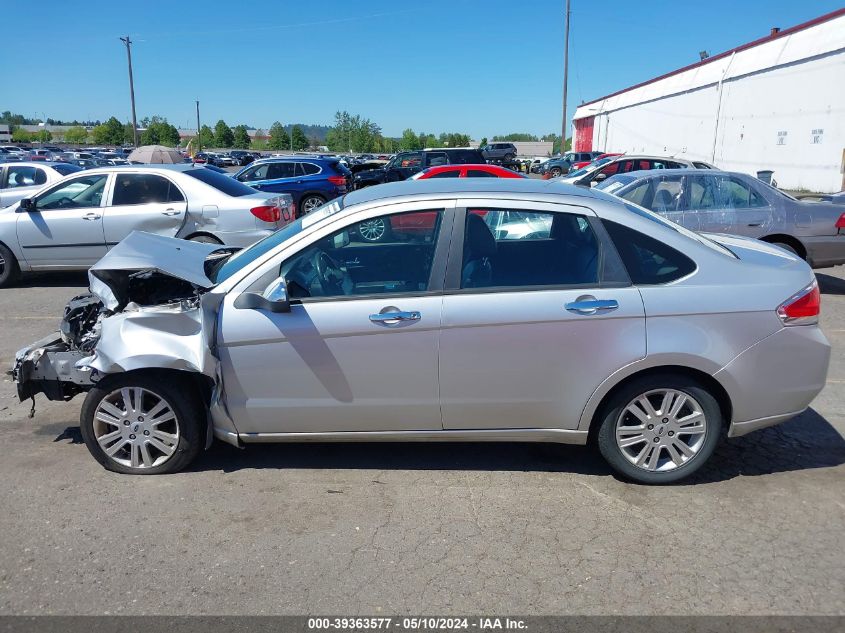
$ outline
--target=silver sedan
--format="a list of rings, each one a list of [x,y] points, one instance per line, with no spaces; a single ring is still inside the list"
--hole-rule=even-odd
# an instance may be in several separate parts
[[[22,271],[87,269],[134,230],[197,241],[243,247],[263,238],[293,219],[294,209],[290,195],[260,193],[224,175],[193,165],[164,165],[98,168],[70,175],[57,183],[42,188],[16,204],[0,211],[0,288],[13,283]]]
[[[731,438],[790,419],[805,409],[825,384],[830,348],[818,325],[820,295],[812,270],[801,259],[777,247],[743,237],[704,237],[606,194],[550,181],[518,179],[444,179],[395,183],[364,189],[335,200],[233,256],[210,244],[192,244],[134,232],[89,271],[92,295],[70,302],[60,331],[18,352],[13,372],[21,400],[42,393],[56,401],[87,393],[81,415],[81,432],[93,457],[111,471],[142,474],[171,473],[187,466],[213,438],[239,446],[260,442],[347,441],[526,441],[586,444],[592,437],[609,464],[625,477],[652,485],[680,480],[704,466],[725,432]],[[354,228],[375,218],[402,228],[390,240],[373,244],[350,240]],[[549,230],[515,230],[518,220]],[[493,231],[505,216],[508,232]]]
[[[817,268],[845,263],[845,199],[832,196],[830,201],[810,202],[799,200],[751,176],[740,173],[696,169],[679,172],[660,170],[641,171],[617,175],[600,184],[597,188],[647,208],[691,230],[742,235],[773,243],[801,257]]]

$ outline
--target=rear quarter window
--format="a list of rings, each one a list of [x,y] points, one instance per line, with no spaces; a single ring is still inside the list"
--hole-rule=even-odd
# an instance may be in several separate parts
[[[696,265],[694,261],[682,253],[662,242],[628,227],[609,221],[603,223],[615,246],[627,270],[632,283],[636,285],[650,285],[665,284],[681,278],[695,271]]]

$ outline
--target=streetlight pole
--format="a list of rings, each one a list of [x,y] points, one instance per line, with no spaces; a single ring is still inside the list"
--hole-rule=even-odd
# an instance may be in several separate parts
[[[132,115],[133,137],[134,146],[138,148],[138,135],[135,104],[134,85],[131,55],[131,45],[132,43],[128,35],[124,38],[119,38],[126,46],[128,61],[128,67],[130,88],[131,106]]]
[[[570,20],[570,0],[566,0],[565,11],[564,57],[563,93],[562,114],[562,127],[560,153],[562,156],[565,150],[565,146],[567,122],[567,95],[568,73],[568,48]]]
[[[202,149],[201,140],[200,113],[199,108],[199,100],[196,100],[196,108],[197,130],[197,153],[201,152]]]

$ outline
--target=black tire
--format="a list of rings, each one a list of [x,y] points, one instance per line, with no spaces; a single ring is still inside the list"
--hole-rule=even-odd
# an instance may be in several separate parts
[[[20,269],[17,261],[13,253],[4,245],[0,243],[0,288],[13,285],[20,278]]]
[[[326,200],[322,196],[312,194],[304,197],[300,200],[299,206],[300,216],[308,214],[313,210],[325,204]]]
[[[550,173],[551,177],[558,177],[562,175],[562,171],[561,168],[557,167],[553,167],[552,169],[551,167]]]
[[[514,157],[514,154],[510,153],[509,153],[504,156],[504,158],[505,162],[509,162],[513,161]]]
[[[596,416],[595,423],[600,424],[596,437],[599,450],[610,466],[623,477],[643,484],[654,485],[674,483],[689,476],[701,468],[711,456],[719,441],[722,433],[723,419],[721,409],[716,399],[696,381],[687,377],[668,374],[661,374],[644,377],[633,381],[613,394]],[[684,463],[666,471],[651,471],[631,463],[617,444],[616,437],[616,426],[626,407],[642,394],[659,389],[671,389],[692,397],[700,406],[705,418],[705,434],[698,451]],[[668,454],[668,450],[658,449],[657,455]],[[643,449],[649,446],[644,440]],[[678,432],[678,439],[684,435]]]
[[[196,457],[205,441],[204,433],[206,413],[197,393],[190,382],[171,373],[133,372],[109,376],[96,385],[87,395],[82,407],[80,418],[81,434],[90,453],[106,470],[126,474],[142,474],[147,475],[175,473],[189,465]],[[130,465],[125,465],[108,456],[97,440],[94,417],[98,407],[105,398],[111,397],[122,388],[141,388],[165,401],[175,415],[178,426],[178,441],[172,455],[161,463],[146,467],[134,468]],[[138,426],[135,421],[123,420],[128,432]],[[125,448],[117,452],[118,457],[124,453]]]
[[[222,245],[221,241],[211,236],[205,235],[197,235],[190,237],[188,241],[192,241],[201,243],[205,243]]]

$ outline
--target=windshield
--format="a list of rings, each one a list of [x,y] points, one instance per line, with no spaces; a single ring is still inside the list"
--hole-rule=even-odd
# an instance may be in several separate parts
[[[671,229],[712,249],[736,259],[739,259],[731,250],[712,240],[690,230],[662,216],[636,204],[623,200],[624,205],[628,210],[642,218],[648,219]]]
[[[255,194],[256,190],[251,188],[224,174],[213,171],[205,167],[200,167],[183,172],[186,175],[192,177],[216,189],[229,196],[238,197]]]
[[[215,284],[219,284],[289,239],[301,233],[303,229],[308,228],[343,209],[343,197],[334,199],[265,238],[221,261],[219,266],[207,275]]]
[[[582,176],[593,171],[599,167],[606,164],[612,160],[611,158],[603,158],[605,159],[598,160],[591,163],[582,168],[568,174],[567,177],[570,178],[574,178]]]

